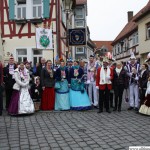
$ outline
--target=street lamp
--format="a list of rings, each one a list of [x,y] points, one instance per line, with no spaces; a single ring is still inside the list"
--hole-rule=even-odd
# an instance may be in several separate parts
[[[67,11],[67,13],[71,11],[72,3],[73,5],[73,0],[63,0],[65,11],[66,13]]]

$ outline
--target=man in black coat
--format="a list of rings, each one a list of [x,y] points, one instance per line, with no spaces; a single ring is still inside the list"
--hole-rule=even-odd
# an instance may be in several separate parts
[[[36,68],[36,74],[34,75],[41,77],[41,72],[42,68],[45,68],[45,64],[46,62],[45,58],[41,58],[39,66]]]
[[[4,68],[4,72],[3,70],[4,74],[4,82],[5,86],[6,100],[6,109],[8,109],[12,94],[13,90],[13,86],[15,82],[14,75],[14,71],[17,67],[15,63],[14,62],[14,58],[12,57],[10,57],[8,65],[5,67]]]

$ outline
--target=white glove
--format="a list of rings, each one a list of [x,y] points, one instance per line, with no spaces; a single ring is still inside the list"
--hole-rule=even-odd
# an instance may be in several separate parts
[[[87,80],[87,84],[90,84],[90,80]]]
[[[35,89],[35,93],[39,92],[37,91],[39,90]]]
[[[110,80],[110,76],[107,76],[106,79],[109,80]]]
[[[136,81],[140,79],[138,78],[137,76],[135,79]]]
[[[99,86],[96,86],[96,89],[99,89]]]

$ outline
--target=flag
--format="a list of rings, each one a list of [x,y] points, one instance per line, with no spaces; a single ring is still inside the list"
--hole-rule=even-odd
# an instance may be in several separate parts
[[[37,49],[53,49],[52,38],[52,30],[50,29],[40,28],[36,28],[36,45]]]

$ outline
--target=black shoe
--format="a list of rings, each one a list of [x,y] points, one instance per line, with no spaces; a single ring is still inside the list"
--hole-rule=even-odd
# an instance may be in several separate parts
[[[96,113],[102,113],[103,111],[104,110],[100,110]]]
[[[118,108],[118,112],[121,112],[121,108]]]
[[[95,109],[98,109],[98,106],[94,106]]]
[[[111,113],[111,111],[110,110],[106,110],[107,113]]]
[[[117,109],[118,108],[114,108],[113,111],[116,111]]]
[[[133,107],[129,107],[128,110],[133,110]]]
[[[140,110],[136,107],[135,110],[137,112]]]

